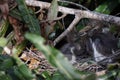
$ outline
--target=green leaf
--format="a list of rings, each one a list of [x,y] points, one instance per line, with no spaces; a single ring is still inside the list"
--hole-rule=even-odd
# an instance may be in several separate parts
[[[7,20],[2,20],[0,23],[1,24],[0,29],[0,37],[4,37],[8,28],[9,23],[8,22]]]
[[[51,80],[51,76],[49,72],[48,71],[44,71],[44,73],[43,71],[41,75],[47,80]]]
[[[3,49],[4,48],[0,47],[0,54],[2,54]]]
[[[22,77],[26,78],[24,79],[27,80],[33,80],[34,77],[35,79],[35,75],[33,75],[29,68],[24,64],[22,65],[21,65],[17,67],[19,72],[21,73]]]
[[[46,19],[50,20],[53,20],[57,18],[58,10],[58,5],[57,0],[52,0],[51,6],[50,7],[48,11],[48,16],[47,14],[48,18]]]
[[[51,21],[56,19],[57,18],[58,10],[58,5],[57,0],[52,0],[52,2],[50,8],[48,10],[47,20],[50,20]],[[54,26],[48,25],[47,24],[45,31],[45,32],[47,36],[51,33],[54,28]]]
[[[25,40],[20,44],[15,46],[15,47],[17,50],[16,54],[19,56],[20,54],[23,50],[23,48],[24,50],[27,44],[27,41]]]
[[[52,76],[52,80],[66,80],[64,76],[63,78],[63,75],[58,72],[55,72]]]
[[[22,21],[22,17],[19,10],[15,8],[16,9],[11,10],[9,13],[9,15],[21,21]]]
[[[15,34],[14,31],[12,31],[6,36],[7,42],[7,46],[11,46],[12,44],[12,39],[13,39]]]
[[[35,74],[34,76],[31,71],[25,64],[25,63],[22,62],[18,56],[17,53],[18,52],[17,49],[13,48],[13,57],[17,65],[17,68],[15,68],[19,71],[17,73],[21,75],[26,79],[24,80],[33,80],[31,79],[35,78]]]
[[[9,59],[6,59],[1,63],[0,70],[6,70],[12,67],[14,63],[12,58],[7,58]]]
[[[28,33],[26,33],[25,37],[33,43],[38,49],[38,50],[42,51],[44,55],[45,55],[47,59],[53,66],[58,68],[58,69],[64,76],[65,77],[69,80],[74,80],[79,79],[77,80],[83,79],[91,75],[92,74],[89,74],[81,72],[76,72],[74,68],[73,67],[63,55],[61,52],[52,47],[45,45],[44,44],[45,40],[41,37],[37,35]]]
[[[3,70],[1,71],[6,70],[12,67],[14,63],[13,58],[9,57],[11,56],[5,55],[0,55],[0,70]]]
[[[120,69],[118,72],[117,78],[120,79]]]
[[[0,47],[5,47],[7,43],[7,40],[5,38],[1,37],[0,40]]]
[[[18,7],[22,17],[26,24],[29,28],[30,32],[37,34],[41,35],[40,34],[40,29],[39,22],[34,13],[32,10],[33,9],[27,8],[27,7],[25,3],[25,0],[16,0],[17,4],[18,2]]]
[[[15,76],[19,79],[17,80],[25,80],[25,79],[18,69],[18,67],[14,66],[16,67],[12,67],[14,68],[14,72]]]
[[[0,80],[12,80],[10,76],[6,74],[5,73],[4,71],[0,71]]]
[[[118,4],[118,0],[108,0],[106,1],[102,4],[98,6],[95,10],[95,11],[106,14],[110,14],[117,5],[118,7],[119,2]]]

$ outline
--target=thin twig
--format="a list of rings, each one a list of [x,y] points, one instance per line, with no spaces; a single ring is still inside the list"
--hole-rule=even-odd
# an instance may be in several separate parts
[[[79,7],[85,9],[85,10],[90,11],[89,9],[79,4],[72,2],[64,0],[58,0],[59,2],[63,2],[71,4]]]
[[[76,14],[74,19],[68,28],[59,36],[54,40],[54,43],[53,41],[54,46],[62,39],[71,31],[72,31],[75,26],[79,21],[81,18],[82,17],[78,17],[78,14]]]
[[[52,20],[53,21],[57,21],[64,18],[67,14],[65,13],[63,13],[63,15],[59,17],[57,17],[57,18]],[[39,22],[45,22],[52,21],[50,20],[43,20],[41,21]]]

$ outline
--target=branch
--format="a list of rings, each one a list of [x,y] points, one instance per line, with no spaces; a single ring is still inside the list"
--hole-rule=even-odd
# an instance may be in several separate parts
[[[91,11],[86,11],[77,9],[62,7],[63,6],[59,6],[58,9],[58,11],[64,13],[64,14],[68,14],[75,15],[75,17],[73,21],[67,29],[59,36],[55,39],[53,43],[54,43],[55,46],[62,38],[63,38],[71,31],[80,20],[80,19],[85,18],[96,19],[97,20],[104,21],[118,25],[120,25],[120,17],[117,17],[110,15],[103,14]],[[48,9],[50,7],[50,3],[39,1],[29,0],[25,0],[27,5],[29,6],[33,6],[40,7],[42,9]]]
[[[60,6],[58,7],[58,11],[64,13],[68,14],[75,15],[76,11],[78,14],[81,14],[79,15],[83,17],[81,18],[87,18],[99,20],[104,21],[118,25],[120,25],[120,17],[117,17],[110,15],[103,14],[90,11],[85,11],[77,9],[68,8]],[[43,9],[48,9],[50,7],[50,3],[39,1],[29,0],[25,0],[25,1],[28,6],[32,6],[41,7],[42,9],[45,8]]]
[[[76,11],[76,13],[80,14],[79,17],[82,16],[84,18],[88,18],[97,20],[104,21],[114,24],[118,25],[119,27],[120,25],[120,17],[116,17],[111,15],[102,14],[97,12],[89,11]]]
[[[78,14],[76,14],[74,19],[70,25],[60,36],[55,39],[53,43],[55,47],[56,43],[57,43],[62,39],[70,32],[72,31],[70,30],[74,30],[73,29],[77,23],[78,23],[81,18],[82,17],[78,17]]]

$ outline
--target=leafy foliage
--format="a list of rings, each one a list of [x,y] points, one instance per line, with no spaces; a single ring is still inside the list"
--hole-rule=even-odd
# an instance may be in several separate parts
[[[95,11],[100,12],[106,14],[110,14],[114,8],[118,5],[119,5],[118,1],[116,0],[110,1],[108,0],[106,1],[102,4],[98,6],[95,10]],[[113,4],[114,4],[114,5],[113,6]]]
[[[16,1],[18,4],[19,11],[21,12],[21,15],[23,19],[29,28],[30,31],[37,34],[40,34],[40,30],[39,23],[35,16],[33,11],[29,8],[27,8],[27,7],[24,0],[16,0]]]
[[[20,58],[14,57],[15,58],[5,55],[0,55],[0,65],[1,63],[0,70],[0,74],[1,72],[0,76],[0,80],[4,79],[5,80],[17,80],[15,79],[20,80],[28,80],[26,79],[32,80],[32,78],[36,77],[32,74],[31,73],[31,72],[23,62],[18,59]],[[20,63],[17,63],[18,62]]]

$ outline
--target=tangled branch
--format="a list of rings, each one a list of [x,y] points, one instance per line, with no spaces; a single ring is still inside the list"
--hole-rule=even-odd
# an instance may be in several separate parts
[[[64,14],[68,14],[75,15],[75,19],[73,21],[65,31],[59,36],[57,36],[59,37],[55,39],[54,44],[55,45],[71,31],[79,21],[83,18],[95,19],[96,20],[105,21],[110,23],[115,24],[119,26],[120,26],[120,17],[118,17],[110,15],[103,14],[91,11],[86,10],[88,11],[76,9],[70,8],[59,6],[58,9],[58,11],[64,13]],[[29,6],[33,6],[40,7],[42,9],[48,9],[50,7],[50,3],[39,1],[29,0],[25,0],[26,4]]]

